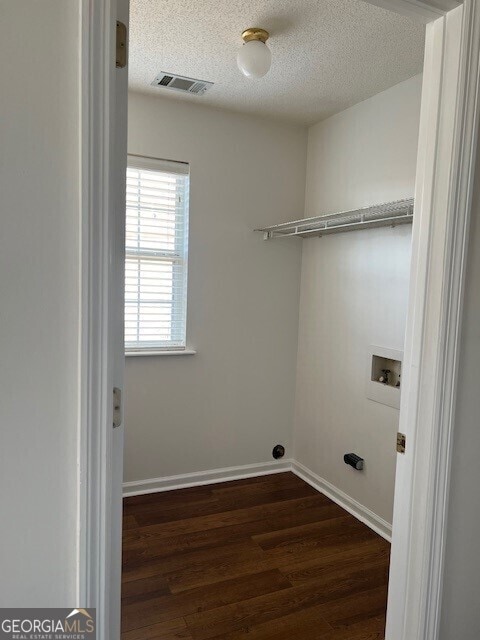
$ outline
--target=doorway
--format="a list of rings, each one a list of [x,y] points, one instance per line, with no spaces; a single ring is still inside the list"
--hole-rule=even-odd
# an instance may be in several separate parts
[[[411,230],[422,82],[424,26],[374,7],[351,3],[348,20],[341,4],[327,10],[298,2],[283,35],[275,32],[273,17],[264,24],[272,54],[272,69],[261,79],[246,78],[228,61],[248,44],[233,47],[211,35],[198,45],[200,27],[189,8],[179,8],[168,27],[183,32],[188,42],[170,42],[163,22],[131,4],[129,150],[127,177],[127,221],[124,514],[124,629],[126,634],[184,617],[192,628],[201,622],[188,618],[203,587],[223,592],[206,611],[213,638],[227,628],[215,623],[222,605],[232,607],[232,633],[247,594],[238,597],[236,579],[265,580],[251,568],[262,567],[282,585],[281,594],[267,582],[250,603],[293,597],[299,591],[326,599],[325,586],[312,579],[306,587],[294,574],[308,558],[312,575],[329,559],[328,585],[343,575],[343,588],[334,592],[336,606],[355,586],[370,598],[372,589],[386,609],[385,545],[378,535],[390,540],[403,347],[408,299]],[[297,72],[284,105],[277,105],[292,59],[312,59],[312,67]],[[178,89],[180,75],[193,82],[220,79],[199,96]],[[328,50],[336,47],[345,53],[327,78],[317,73]],[[381,564],[352,562],[348,572],[343,565],[361,547],[367,557],[379,544]],[[182,524],[192,518],[194,530],[215,525],[209,535],[182,535]],[[225,4],[218,22],[235,24],[235,3]],[[264,478],[254,484],[223,486],[232,477]],[[163,53],[156,53],[149,29],[155,30],[166,43]],[[247,99],[241,115],[234,111],[239,86]],[[356,97],[342,100],[340,87],[347,83]],[[270,514],[275,505],[289,516],[279,521]],[[222,62],[207,75],[206,61],[213,58]],[[313,612],[292,612],[297,625]],[[355,81],[360,69],[369,68],[369,80]],[[336,620],[324,621],[326,626],[347,618],[347,604]],[[283,623],[278,610],[270,621],[271,629]],[[215,541],[219,564],[206,552]],[[165,530],[177,541],[169,553]],[[365,614],[364,624],[370,625],[378,610]],[[292,228],[268,228],[295,219]],[[250,621],[253,629],[269,620],[261,618]],[[356,467],[345,463],[345,457],[359,459]],[[323,33],[321,51],[317,52],[318,32]],[[182,594],[182,607],[169,604]],[[344,526],[331,533],[338,518]],[[287,469],[298,475],[274,475]],[[377,33],[374,47],[364,46]],[[273,458],[276,446],[284,456]]]

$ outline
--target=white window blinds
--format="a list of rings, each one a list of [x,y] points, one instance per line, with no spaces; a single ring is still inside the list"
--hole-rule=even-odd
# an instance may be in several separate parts
[[[125,278],[125,347],[127,352],[173,350],[185,349],[186,339],[187,263],[188,229],[189,169],[188,164],[129,156],[128,161],[126,195],[126,255]]]

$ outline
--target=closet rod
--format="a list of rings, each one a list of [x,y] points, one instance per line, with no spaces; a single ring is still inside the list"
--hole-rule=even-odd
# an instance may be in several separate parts
[[[314,236],[319,236],[348,231],[385,226],[394,226],[411,223],[413,219],[414,198],[400,200],[374,205],[354,210],[339,212],[302,219],[262,228],[255,230],[262,232],[265,240],[273,239],[281,237],[291,237],[296,236],[304,238]]]

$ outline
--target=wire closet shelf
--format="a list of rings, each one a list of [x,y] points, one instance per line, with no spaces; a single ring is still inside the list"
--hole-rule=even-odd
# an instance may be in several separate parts
[[[413,219],[414,199],[409,198],[401,200],[370,206],[354,210],[339,212],[302,219],[275,225],[254,230],[264,233],[264,240],[295,236],[303,238],[363,229],[412,223]]]

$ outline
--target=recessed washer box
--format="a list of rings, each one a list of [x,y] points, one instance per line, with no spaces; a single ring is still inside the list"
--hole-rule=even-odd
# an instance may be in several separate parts
[[[374,401],[398,409],[400,408],[401,378],[403,355],[402,351],[372,345],[368,349],[366,379],[366,397]],[[383,382],[379,380],[383,377]]]

